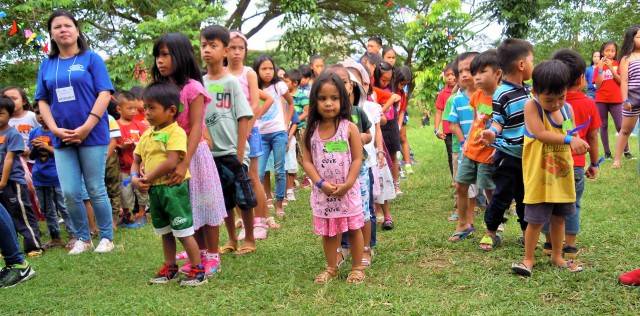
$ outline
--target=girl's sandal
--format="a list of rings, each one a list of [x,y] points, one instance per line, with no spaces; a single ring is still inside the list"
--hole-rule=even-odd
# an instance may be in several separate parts
[[[337,268],[333,268],[327,267],[326,269],[315,277],[314,283],[317,284],[325,284],[327,283],[338,276],[338,272]]]
[[[371,248],[369,247],[364,247],[362,262],[362,266],[366,268],[367,268],[371,265],[373,258],[373,253]]]
[[[351,272],[349,273],[346,281],[350,284],[359,284],[363,282],[364,282],[365,278],[366,278],[364,270],[364,267],[361,266],[359,267],[352,268]]]
[[[567,270],[569,272],[574,273],[581,272],[584,270],[583,267],[572,260],[567,260],[564,265],[560,265],[556,267]]]

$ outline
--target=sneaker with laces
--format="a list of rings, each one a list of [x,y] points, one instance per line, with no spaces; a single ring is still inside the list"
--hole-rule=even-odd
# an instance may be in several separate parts
[[[176,265],[171,266],[166,264],[163,264],[163,265],[159,271],[158,271],[154,277],[149,280],[149,284],[165,284],[169,282],[177,276],[178,272],[178,266]]]
[[[221,271],[220,266],[220,259],[206,259],[203,261],[205,274],[208,278],[209,277]]]
[[[97,246],[94,251],[96,253],[108,253],[114,250],[114,245],[112,241],[106,238],[102,238]]]
[[[26,281],[30,279],[35,276],[36,272],[27,261],[26,261],[21,264],[17,264],[4,267],[0,272],[0,288],[9,288]]]
[[[92,241],[85,242],[81,240],[77,240],[74,244],[72,249],[67,253],[70,255],[75,255],[83,253],[92,250],[94,247]]]
[[[201,264],[190,268],[190,270],[186,277],[180,282],[180,286],[185,287],[196,287],[208,283],[205,273],[204,266]]]

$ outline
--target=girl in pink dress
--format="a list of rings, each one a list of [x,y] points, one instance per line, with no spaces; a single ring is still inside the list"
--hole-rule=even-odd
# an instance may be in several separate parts
[[[203,136],[205,104],[209,103],[211,99],[202,84],[202,77],[194,55],[192,46],[188,38],[180,33],[170,33],[164,35],[156,41],[153,50],[155,63],[152,69],[153,80],[163,82],[167,81],[175,83],[181,89],[180,96],[181,105],[176,121],[184,129],[188,136],[187,152],[184,159],[176,168],[171,176],[172,184],[182,183],[187,170],[190,170],[191,176],[189,183],[190,198],[193,215],[193,223],[196,231],[195,237],[199,247],[206,275],[211,275],[219,270],[220,260],[218,251],[219,235],[219,226],[227,215],[224,203],[224,199],[217,169],[207,143]],[[191,266],[189,261],[179,270],[184,273],[188,273]],[[177,255],[177,259],[187,259],[184,252]]]
[[[364,218],[358,176],[362,160],[362,145],[358,128],[351,121],[351,107],[346,89],[342,81],[337,75],[330,73],[323,73],[314,82],[310,95],[310,107],[308,121],[308,128],[304,137],[305,143],[303,159],[303,166],[306,173],[315,184],[312,191],[310,201],[313,213],[313,224],[315,234],[322,236],[327,265],[326,269],[315,278],[316,283],[323,284],[338,276],[337,253],[340,243],[339,235],[348,231],[351,245],[352,269],[347,279],[347,283],[359,283],[365,280],[364,268],[362,265],[363,245],[363,237],[361,229],[364,225]]]

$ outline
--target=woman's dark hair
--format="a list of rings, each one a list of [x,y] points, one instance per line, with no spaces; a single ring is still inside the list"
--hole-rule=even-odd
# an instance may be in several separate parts
[[[177,117],[182,109],[182,106],[180,100],[180,91],[178,87],[174,84],[170,82],[154,82],[145,88],[143,95],[145,102],[151,101],[156,102],[162,106],[166,110],[172,106],[176,106],[176,113],[174,117]]]
[[[411,82],[412,78],[412,73],[409,67],[407,66],[401,66],[403,67],[395,68],[394,71],[392,89],[394,93],[399,90],[397,86],[404,81]]]
[[[640,25],[635,25],[628,28],[625,33],[623,43],[621,48],[619,52],[618,58],[619,62],[623,57],[627,57],[631,55],[631,54],[635,49],[635,37],[639,30],[640,32]]]
[[[322,119],[318,109],[318,95],[322,87],[326,84],[334,85],[338,89],[340,96],[340,110],[334,122],[336,127],[336,129],[341,119],[351,120],[351,107],[346,89],[342,80],[339,76],[334,73],[328,71],[324,71],[317,77],[312,86],[309,98],[310,102],[309,111],[309,115],[307,119],[307,129],[304,138],[306,148],[311,149],[311,137]]]
[[[613,45],[615,48],[617,54],[619,52],[619,48],[616,42],[614,41],[608,41],[604,43],[603,43],[600,48],[599,53],[600,51],[601,58],[604,57],[604,50],[605,50],[607,46]]]
[[[5,93],[10,90],[17,90],[23,100],[23,110],[28,111],[30,111],[32,107],[27,95],[24,89],[21,88],[16,86],[10,86],[6,87],[0,91],[0,96],[2,96],[6,97]]]
[[[378,54],[368,52],[364,54],[363,55],[360,59],[360,63],[364,63],[365,61],[371,64],[376,65],[383,61],[382,57]]]
[[[383,73],[390,72],[392,72],[392,75],[394,69],[392,65],[386,62],[382,61],[382,62],[377,63],[374,71],[374,81],[373,86],[379,88],[383,88],[380,84],[380,79]],[[391,82],[392,84],[394,81],[393,76]],[[393,87],[390,87],[391,90],[393,90]]]
[[[313,71],[309,65],[303,64],[304,65],[300,65],[298,69],[301,74],[302,78],[312,78],[313,76]]]
[[[10,117],[12,116],[15,109],[15,104],[12,99],[8,98],[9,97],[0,96],[0,110],[3,109],[5,109],[8,113]]]
[[[254,60],[253,67],[252,67],[256,73],[258,78],[258,85],[260,89],[266,88],[267,87],[280,81],[280,79],[277,75],[278,69],[275,63],[271,57],[263,54]],[[260,76],[259,71],[260,66],[267,61],[268,61],[272,63],[274,70],[273,79],[269,82],[264,82]]]
[[[78,36],[77,43],[79,51],[79,54],[81,54],[88,50],[88,45],[86,39],[79,26],[78,22],[75,18],[70,12],[63,10],[55,10],[49,17],[47,22],[48,32],[51,37],[51,29],[53,20],[58,17],[66,17],[70,19],[78,30]],[[58,56],[60,52],[59,48],[56,42],[51,38],[50,43],[50,47],[49,58],[53,58]]]
[[[389,46],[385,46],[384,48],[383,46],[382,53],[383,58],[387,52],[392,51],[393,51],[396,56],[397,54],[397,52],[392,48],[394,47]]]
[[[572,84],[570,80],[570,70],[566,64],[559,60],[554,59],[542,62],[535,67],[532,74],[533,85],[533,89],[536,94],[546,93],[547,94],[558,95],[562,93]]]
[[[153,50],[153,55],[156,59],[160,53],[160,49],[164,46],[166,46],[172,58],[172,62],[173,74],[170,76],[179,87],[183,86],[191,79],[198,81],[202,84],[202,78],[200,70],[194,54],[193,46],[187,37],[181,33],[168,33],[163,35],[154,43]],[[171,80],[161,75],[155,62],[152,68],[152,74],[154,82],[166,82]]]

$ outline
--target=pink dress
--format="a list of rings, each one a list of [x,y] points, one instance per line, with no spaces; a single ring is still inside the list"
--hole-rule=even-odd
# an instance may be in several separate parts
[[[224,203],[224,198],[217,169],[210,150],[206,142],[203,137],[198,145],[196,152],[193,154],[189,168],[191,175],[189,183],[190,198],[192,209],[194,230],[206,225],[211,226],[219,226],[227,215]],[[203,111],[206,111],[206,106],[212,100],[200,82],[190,79],[180,92],[180,100],[183,105],[182,111],[178,116],[176,120],[179,125],[189,134],[190,133],[189,114],[189,105],[200,95],[204,96],[204,104]],[[203,134],[207,130],[204,125],[204,112],[202,125]]]
[[[349,230],[356,230],[364,226],[364,217],[360,192],[360,181],[356,181],[343,197],[328,196],[314,185],[311,195],[310,202],[313,213],[314,234],[331,237]],[[313,163],[321,178],[328,182],[335,184],[341,184],[346,182],[351,164],[351,156],[349,142],[349,121],[343,119],[339,124],[335,135],[328,139],[324,140],[320,138],[318,130],[314,131],[311,141],[311,147],[310,151],[313,157]]]

